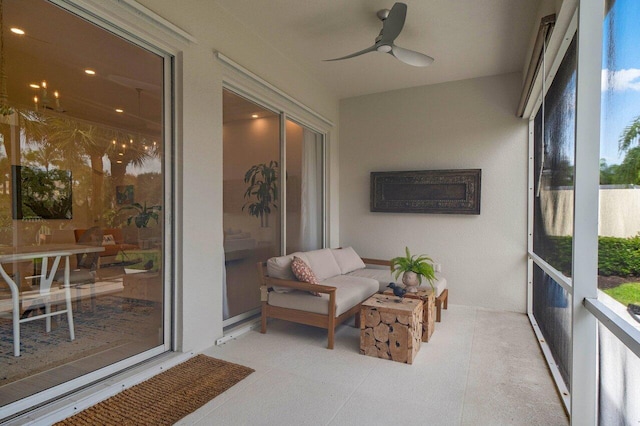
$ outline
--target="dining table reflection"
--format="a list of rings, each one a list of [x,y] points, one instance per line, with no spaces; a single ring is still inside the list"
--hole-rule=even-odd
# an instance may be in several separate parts
[[[5,283],[9,287],[11,298],[0,298],[0,315],[11,313],[14,342],[14,356],[20,356],[20,323],[42,319],[46,319],[46,331],[51,332],[51,317],[66,314],[68,319],[70,336],[71,341],[75,339],[69,280],[71,264],[70,260],[71,256],[103,251],[104,247],[93,245],[71,244],[44,244],[35,246],[22,246],[0,247],[0,275]],[[44,309],[44,313],[36,314],[35,316],[21,315],[24,310]],[[50,310],[52,305],[60,305],[64,303],[65,308],[54,311]],[[62,286],[58,288],[52,286],[53,282],[62,280]],[[60,275],[58,270],[64,261],[64,273]]]

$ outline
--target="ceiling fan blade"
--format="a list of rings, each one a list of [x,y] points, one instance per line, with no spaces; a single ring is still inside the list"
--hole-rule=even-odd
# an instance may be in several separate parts
[[[434,58],[424,54],[407,49],[402,48],[394,45],[390,53],[399,60],[405,63],[413,66],[424,67],[430,65],[434,62]]]
[[[379,42],[382,44],[391,44],[398,36],[402,30],[405,22],[407,11],[407,5],[403,3],[398,2],[394,4],[387,17],[383,22],[382,37]]]
[[[349,55],[337,58],[324,60],[325,61],[336,61],[350,58],[358,56],[376,50],[376,46],[375,45],[370,47],[354,53]]]

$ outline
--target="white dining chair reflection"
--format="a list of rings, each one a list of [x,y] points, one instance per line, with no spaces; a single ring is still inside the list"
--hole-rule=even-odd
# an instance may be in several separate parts
[[[42,250],[38,251],[21,252],[17,251],[13,253],[0,255],[0,275],[9,286],[11,293],[11,313],[13,332],[14,356],[20,356],[20,324],[45,318],[46,333],[51,332],[51,320],[53,316],[67,315],[69,328],[70,340],[74,340],[75,336],[69,280],[70,272],[69,257],[73,253],[65,251],[49,251]],[[39,280],[39,289],[23,291],[21,293],[19,274],[9,275],[4,268],[4,264],[14,264],[13,270],[18,271],[17,264],[23,262],[36,262],[41,259],[40,273],[29,278]],[[64,257],[64,269],[62,286],[53,285],[58,267]],[[52,306],[63,305],[62,309],[52,310]],[[32,316],[24,315],[27,311],[36,313]],[[23,316],[20,312],[24,309]],[[40,313],[43,308],[45,313]]]

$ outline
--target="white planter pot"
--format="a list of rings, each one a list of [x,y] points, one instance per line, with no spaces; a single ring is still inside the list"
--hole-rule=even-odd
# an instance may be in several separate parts
[[[403,275],[402,281],[408,293],[416,293],[418,287],[420,283],[418,276],[419,275],[412,271],[405,271]]]

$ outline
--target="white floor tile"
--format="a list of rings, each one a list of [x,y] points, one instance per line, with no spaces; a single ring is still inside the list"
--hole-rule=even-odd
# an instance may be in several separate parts
[[[568,424],[560,401],[526,316],[521,314],[488,311],[450,304],[429,343],[423,343],[412,366],[359,354],[359,330],[345,324],[337,329],[334,351],[326,349],[327,337],[326,330],[279,321],[270,321],[267,334],[252,331],[223,345],[209,348],[205,354],[254,368],[256,372],[180,422],[179,425],[387,425],[392,424],[459,425]]]
[[[251,387],[251,391],[237,394],[209,413],[198,424],[241,425],[322,425],[327,424],[353,392],[345,386],[337,385],[324,381],[313,380],[301,377],[283,370],[273,369],[257,380]]]

